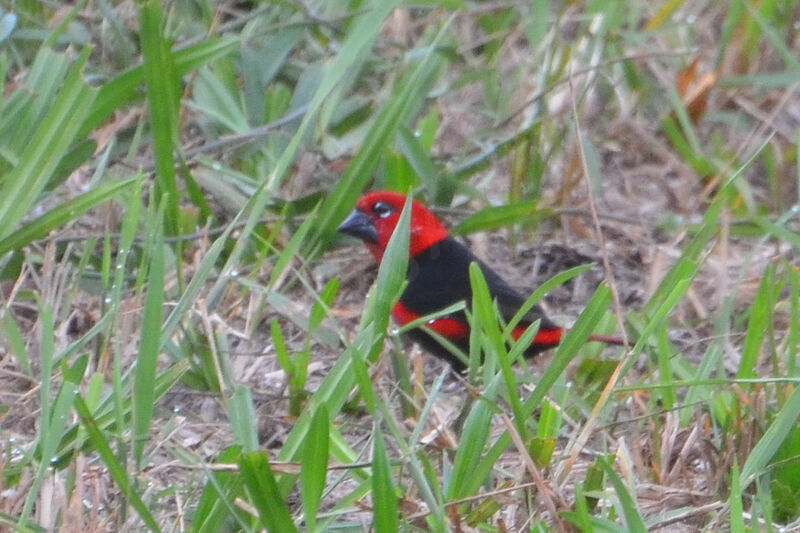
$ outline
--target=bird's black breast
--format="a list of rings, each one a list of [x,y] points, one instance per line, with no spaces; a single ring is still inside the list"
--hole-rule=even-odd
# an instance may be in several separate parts
[[[469,250],[453,239],[448,237],[423,251],[410,259],[407,275],[408,285],[401,298],[403,305],[417,314],[424,315],[440,310],[462,300],[471,301],[471,287],[469,277],[469,264],[477,259]]]
[[[497,300],[501,307],[516,310],[524,303],[524,298],[495,272],[476,257],[470,250],[453,239],[448,237],[410,259],[407,276],[408,285],[400,301],[409,309],[421,315],[432,313],[460,301],[470,304],[472,299],[472,293],[469,275],[469,264],[475,261],[480,267],[488,286],[491,296]]]
[[[419,315],[426,315],[440,310],[463,300],[469,306],[473,298],[469,276],[469,266],[473,261],[478,264],[483,274],[491,296],[497,303],[499,311],[505,320],[511,319],[526,299],[494,271],[479,259],[467,248],[449,236],[410,259],[407,274],[408,285],[400,300],[406,308]],[[559,327],[546,318],[538,306],[534,306],[523,319],[523,323],[530,323],[538,319],[542,320],[541,327],[547,329]]]

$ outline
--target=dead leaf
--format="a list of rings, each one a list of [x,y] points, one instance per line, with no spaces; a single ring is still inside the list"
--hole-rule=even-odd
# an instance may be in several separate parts
[[[715,72],[698,73],[699,67],[699,58],[696,58],[688,68],[681,71],[677,74],[676,86],[679,94],[693,123],[697,124],[700,118],[705,114],[708,104],[708,99],[710,92],[718,80],[719,75]]]

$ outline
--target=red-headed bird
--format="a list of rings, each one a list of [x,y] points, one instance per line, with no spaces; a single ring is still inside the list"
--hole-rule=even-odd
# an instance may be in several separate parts
[[[473,262],[478,264],[484,276],[490,293],[505,321],[510,320],[527,300],[468,249],[450,236],[447,229],[422,203],[413,200],[410,224],[408,283],[400,299],[392,310],[393,319],[400,325],[404,325],[420,317],[436,312],[461,301],[472,304],[472,293],[469,275],[469,265]],[[397,224],[406,199],[405,195],[396,192],[376,191],[365,195],[359,200],[353,213],[339,226],[338,231],[363,240],[379,263]],[[538,306],[534,306],[512,332],[512,337],[517,340],[531,323],[540,319],[539,329],[525,355],[531,356],[559,344],[565,330],[548,319]],[[427,327],[446,338],[467,353],[469,349],[470,328],[463,310],[449,315],[429,321]],[[458,358],[421,328],[410,331],[410,336],[432,354],[446,360],[457,369],[463,369],[464,365]],[[588,339],[613,344],[622,344],[621,340],[613,337],[594,335]]]

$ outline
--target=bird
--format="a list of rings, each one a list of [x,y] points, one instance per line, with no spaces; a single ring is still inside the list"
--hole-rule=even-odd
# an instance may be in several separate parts
[[[413,199],[411,209],[407,285],[392,311],[393,320],[401,326],[462,301],[469,305],[473,301],[469,272],[470,263],[476,263],[482,272],[491,295],[503,320],[509,321],[525,303],[526,298],[465,246],[451,236],[446,226],[421,202]],[[390,191],[374,191],[361,196],[353,211],[338,228],[339,232],[362,240],[376,260],[380,263],[406,201],[406,195]],[[532,323],[539,320],[539,329],[524,355],[529,357],[556,346],[561,342],[566,330],[548,318],[539,306],[533,306],[510,334],[517,341]],[[425,325],[451,342],[465,353],[469,353],[470,326],[464,310],[429,320]],[[463,361],[423,329],[414,327],[408,335],[427,351],[448,362],[459,371],[465,368]],[[620,338],[593,334],[588,340],[620,345],[624,344]]]

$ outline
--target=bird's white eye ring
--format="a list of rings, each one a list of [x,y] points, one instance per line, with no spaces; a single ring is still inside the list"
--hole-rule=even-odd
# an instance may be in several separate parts
[[[375,214],[380,218],[387,218],[394,210],[393,206],[386,202],[380,201],[375,203],[372,209]]]

